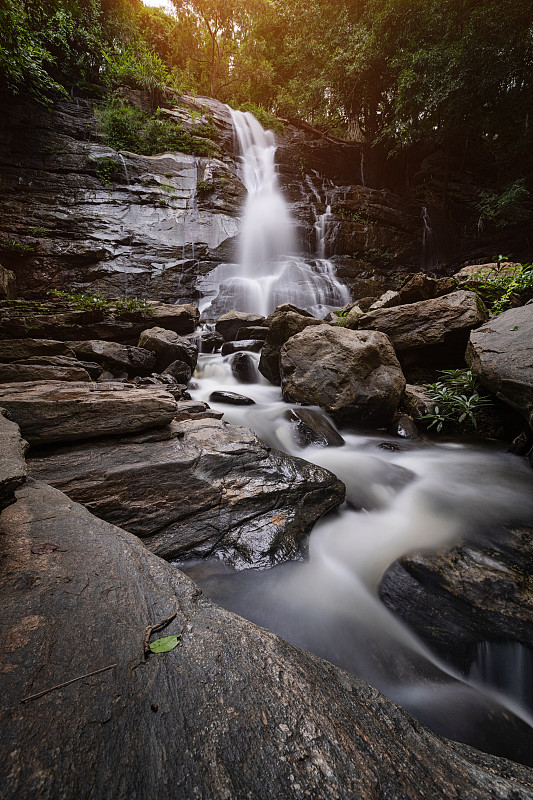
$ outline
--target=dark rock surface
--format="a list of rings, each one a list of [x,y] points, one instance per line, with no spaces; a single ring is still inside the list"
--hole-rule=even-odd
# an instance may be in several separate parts
[[[27,470],[25,459],[25,454],[28,448],[28,443],[21,437],[19,426],[7,418],[5,409],[0,408],[0,510],[14,501],[15,491],[23,485],[26,480]]]
[[[287,418],[294,423],[294,436],[299,447],[304,447],[309,445],[324,446],[331,446],[336,447],[344,445],[345,441],[325,415],[314,409],[295,407],[286,412]]]
[[[0,341],[0,362],[26,361],[29,357],[40,356],[64,356],[72,358],[76,357],[75,351],[71,345],[61,341],[36,339],[34,338],[23,338],[19,339],[6,339]]]
[[[6,269],[0,264],[0,299],[11,300],[17,298],[17,292],[16,277],[13,271]]]
[[[168,375],[175,379],[179,383],[187,384],[192,376],[191,367],[183,361],[179,360],[175,360],[168,365],[163,371],[162,375]]]
[[[308,328],[290,339],[282,348],[280,357],[282,389],[285,399],[303,404],[317,405],[330,413],[340,421],[380,426],[390,422],[397,408],[405,386],[405,379],[389,339],[386,335],[375,331],[353,331],[339,327],[322,325]]]
[[[14,364],[37,365],[63,367],[71,367],[82,368],[88,372],[92,380],[97,380],[103,372],[102,366],[96,362],[80,360],[67,356],[52,356],[40,355],[26,358],[20,361],[10,363]]]
[[[126,371],[129,377],[149,375],[156,367],[156,358],[151,351],[143,348],[126,345],[114,342],[95,340],[87,341],[73,341],[71,345],[75,352],[77,357],[99,363],[106,369],[112,371],[119,370]]]
[[[533,430],[533,303],[503,313],[471,333],[466,353],[466,360],[471,369],[478,375],[483,385],[523,415]]]
[[[514,640],[533,648],[533,539],[531,531],[525,530],[507,531],[497,544],[469,542],[434,553],[417,553],[404,556],[385,573],[380,586],[380,595],[385,604],[397,614],[434,648],[443,654],[452,653],[460,660],[477,641]]]
[[[250,354],[246,352],[237,352],[231,356],[230,362],[233,375],[242,383],[256,383],[258,378],[256,362]]]
[[[215,325],[215,329],[223,338],[225,342],[232,341],[238,338],[237,335],[241,328],[256,326],[261,326],[265,320],[264,316],[254,313],[236,311],[232,310],[220,316]]]
[[[222,345],[221,352],[222,355],[227,355],[239,352],[260,352],[263,346],[263,340],[240,340],[238,341],[227,341]]]
[[[380,309],[368,312],[357,318],[356,327],[360,330],[377,330],[387,334],[402,361],[411,364],[426,359],[433,359],[438,349],[448,357],[458,356],[462,359],[470,331],[487,320],[488,314],[483,304],[473,292],[457,291],[439,298],[426,300],[386,309]]]
[[[12,363],[6,364],[0,364],[0,384],[18,382],[45,381],[87,382],[91,381],[91,377],[87,371],[80,366],[58,366],[34,364],[26,364],[18,362]]]
[[[270,449],[261,443],[251,431],[213,418],[175,423],[157,434],[95,443],[48,449],[30,460],[30,473],[63,490],[98,516],[141,536],[152,551],[166,558],[216,556],[238,567],[267,567],[296,556],[301,543],[317,519],[344,499],[344,485],[328,471]]]
[[[280,385],[281,381],[280,372],[280,355],[282,346],[293,336],[310,326],[323,325],[322,321],[316,319],[309,314],[302,314],[290,308],[286,310],[284,305],[277,309],[268,319],[269,331],[262,349],[259,365],[259,372],[275,385]]]
[[[533,792],[532,770],[440,738],[369,686],[337,668],[286,643],[273,634],[213,605],[185,575],[152,554],[133,536],[98,519],[54,489],[38,483],[19,490],[19,501],[2,514],[1,618],[3,691],[1,695],[0,778],[4,795],[12,800],[88,800],[92,798],[197,798],[201,800],[292,799],[335,800],[419,800],[423,796],[435,800],[530,800]],[[177,618],[151,638],[182,633],[180,646],[168,653],[143,655],[144,629],[175,614]],[[21,704],[20,699],[114,664],[112,668]]]
[[[223,390],[212,391],[208,399],[212,402],[226,403],[234,405],[252,405],[256,402],[248,397],[240,394]]]
[[[142,332],[139,341],[139,347],[150,351],[155,354],[157,368],[162,372],[175,360],[184,361],[193,371],[196,366],[198,355],[198,346],[193,340],[180,336],[172,331],[167,330],[159,327],[153,327]]]
[[[7,409],[11,417],[20,427],[23,436],[32,444],[83,439],[140,431],[153,427],[166,426],[172,419],[177,406],[174,398],[167,392],[155,387],[137,388],[121,385],[71,385],[65,382],[35,381],[0,385],[0,406]]]

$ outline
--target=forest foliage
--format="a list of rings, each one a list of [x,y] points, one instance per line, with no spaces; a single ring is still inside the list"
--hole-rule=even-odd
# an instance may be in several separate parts
[[[166,87],[212,96],[228,103],[284,117],[299,117],[335,136],[380,145],[392,153],[422,144],[457,150],[471,148],[493,162],[500,185],[480,200],[482,216],[505,222],[505,215],[520,208],[532,176],[527,171],[533,140],[533,3],[529,0],[231,0],[173,0],[174,15],[146,6],[139,0],[0,0],[0,92],[31,97],[43,103],[60,94],[106,95],[120,84],[149,91],[156,106],[164,101]]]

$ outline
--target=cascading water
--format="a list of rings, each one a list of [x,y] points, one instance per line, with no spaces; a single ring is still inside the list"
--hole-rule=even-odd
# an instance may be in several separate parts
[[[240,236],[239,264],[222,264],[198,282],[197,288],[205,297],[199,304],[204,318],[215,318],[229,310],[251,311],[268,315],[281,303],[290,302],[320,316],[347,303],[350,299],[349,290],[336,279],[334,266],[325,258],[324,236],[317,240],[317,258],[306,258],[296,253],[295,226],[279,187],[275,159],[275,135],[270,131],[265,131],[255,117],[248,112],[234,111],[230,109],[241,158],[241,178],[247,190]]]

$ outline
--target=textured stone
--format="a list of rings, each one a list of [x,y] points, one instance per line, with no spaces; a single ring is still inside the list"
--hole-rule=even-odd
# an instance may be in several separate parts
[[[216,331],[223,337],[226,342],[235,340],[240,329],[245,327],[256,326],[260,326],[266,319],[259,314],[235,311],[230,311],[218,318],[215,327]]]
[[[390,422],[396,410],[405,386],[405,379],[389,339],[386,335],[373,331],[353,331],[340,327],[322,326],[308,328],[290,339],[281,349],[281,383],[284,396],[288,401],[319,406],[332,414],[340,421],[381,426]]]
[[[503,313],[471,333],[466,353],[466,360],[471,369],[478,375],[482,384],[496,395],[521,413],[533,430],[533,303]]]
[[[26,339],[10,339],[0,340],[0,362],[10,362],[19,360],[25,360],[30,357],[39,356],[66,356],[71,358],[75,358],[75,353],[72,346],[61,341],[28,338]]]
[[[149,375],[156,367],[156,359],[152,351],[139,347],[135,347],[114,342],[94,340],[87,341],[73,341],[71,345],[78,358],[87,359],[101,364],[103,368],[112,372],[119,371],[125,371],[129,377]]]
[[[16,276],[14,272],[5,268],[0,265],[0,299],[14,300],[17,296]]]
[[[292,310],[284,310],[286,306],[282,306],[268,318],[269,331],[262,350],[259,365],[259,372],[275,385],[280,385],[281,381],[280,372],[280,355],[282,346],[293,336],[310,326],[323,325],[323,321],[318,320],[310,315],[304,315]]]
[[[32,444],[77,440],[137,431],[166,425],[172,420],[176,407],[176,402],[170,394],[158,388],[134,388],[121,385],[93,386],[73,385],[63,382],[38,381],[0,385],[0,406],[8,410],[12,419],[19,425],[23,436]]]
[[[56,490],[39,483],[19,490],[19,500],[1,516],[3,569],[0,575],[3,690],[0,697],[0,780],[4,794],[12,800],[89,800],[93,798],[141,798],[155,800],[168,796],[211,800],[278,799],[349,800],[419,800],[424,797],[441,800],[531,800],[532,770],[440,738],[365,683],[210,602],[182,572],[148,552],[133,535],[99,520]],[[145,626],[157,624],[176,612],[176,618],[153,637],[182,634],[180,646],[168,653],[143,655]],[[113,664],[117,666],[22,704],[22,698]],[[57,549],[41,555],[31,552],[52,546]]]
[[[83,503],[98,516],[141,536],[150,549],[165,558],[217,556],[238,567],[267,567],[297,555],[300,544],[318,517],[344,500],[344,485],[328,471],[267,448],[250,430],[233,426],[216,419],[194,419],[172,425],[158,434],[117,440],[62,448],[31,460],[31,473],[64,490],[75,500]]]
[[[90,381],[91,377],[87,371],[80,366],[59,366],[17,363],[0,364],[0,384],[18,382],[47,381],[86,382]]]
[[[0,510],[14,501],[15,491],[26,481],[27,469],[25,459],[25,455],[28,445],[21,435],[18,425],[6,418],[6,410],[0,407]]]
[[[160,372],[164,370],[173,362],[177,360],[185,362],[193,371],[196,366],[198,355],[198,347],[195,341],[180,336],[172,331],[167,330],[159,327],[153,327],[142,332],[139,341],[139,347],[146,349],[155,354],[157,367]]]

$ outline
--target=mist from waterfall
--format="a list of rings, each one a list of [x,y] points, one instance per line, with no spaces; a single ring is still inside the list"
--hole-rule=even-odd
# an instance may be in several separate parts
[[[223,263],[207,275],[198,279],[197,287],[204,297],[199,306],[204,318],[215,318],[230,310],[235,310],[269,314],[281,303],[290,302],[319,316],[344,305],[351,299],[348,289],[337,280],[333,264],[325,256],[324,239],[317,236],[317,252],[315,257],[305,257],[297,253],[295,225],[286,202],[280,189],[275,161],[276,137],[272,131],[265,131],[252,113],[230,110],[236,140],[240,155],[240,176],[247,191],[240,234],[239,263]]]

